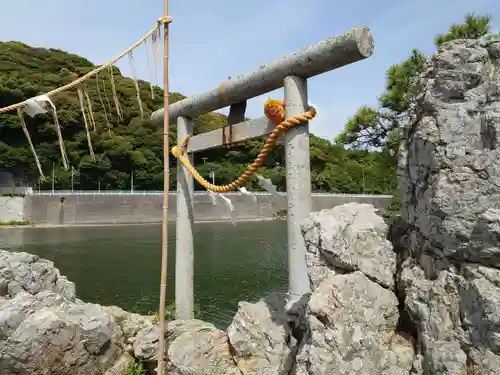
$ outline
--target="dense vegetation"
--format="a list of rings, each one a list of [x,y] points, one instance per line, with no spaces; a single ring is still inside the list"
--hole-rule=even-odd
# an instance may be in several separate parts
[[[82,115],[76,89],[53,96],[62,130],[69,162],[74,170],[73,176],[63,168],[52,116],[48,114],[42,114],[32,118],[25,116],[28,128],[47,179],[42,185],[42,189],[51,187],[53,166],[55,171],[54,182],[56,189],[70,189],[72,180],[74,189],[130,189],[132,172],[135,190],[162,189],[163,180],[162,145],[162,130],[148,120],[141,120],[133,80],[122,76],[115,67],[113,73],[117,94],[123,113],[123,119],[119,119],[113,101],[110,76],[107,72],[100,74],[99,98],[96,80],[92,79],[86,83],[86,89],[90,97],[97,130],[91,132],[91,138],[96,157],[95,161],[90,157]],[[46,92],[69,82],[93,69],[94,65],[84,58],[55,49],[34,48],[18,42],[0,43],[0,108]],[[387,170],[387,165],[394,165],[389,154],[362,150],[345,150],[342,145],[335,145],[327,140],[311,136],[311,166],[313,191],[355,193],[388,193],[394,190],[395,168]],[[32,183],[38,176],[35,162],[21,128],[18,114],[14,111],[0,115],[0,168],[9,171],[19,179]],[[229,148],[219,148],[196,154],[195,161],[202,175],[208,177],[210,171],[214,169],[217,183],[227,183],[236,177],[258,155],[264,140],[258,139],[242,143]],[[264,176],[271,178],[281,190],[285,187],[283,150],[279,149],[272,154],[262,172]],[[155,87],[155,99],[151,98],[150,86],[147,82],[139,81],[143,106],[147,119],[152,111],[162,107],[163,93],[159,87]],[[226,117],[215,112],[197,118],[197,132],[204,132],[222,127],[226,124]],[[176,128],[174,124],[170,128],[170,145],[176,144]],[[169,99],[173,102],[184,98],[178,93],[171,93]],[[171,189],[175,186],[175,167],[171,171]],[[107,127],[106,114],[111,125]],[[171,158],[171,167],[176,162]],[[104,96],[104,85],[107,91]]]
[[[88,81],[85,86],[90,98],[97,129],[90,132],[96,159],[90,158],[82,115],[76,89],[61,93],[53,98],[62,127],[66,150],[73,172],[63,169],[52,117],[44,114],[26,120],[35,148],[48,179],[41,183],[42,189],[52,186],[51,172],[54,167],[54,186],[59,189],[82,189],[130,189],[132,181],[136,190],[162,189],[163,180],[162,145],[162,130],[148,120],[150,113],[162,106],[163,91],[154,86],[155,98],[151,97],[150,86],[148,82],[138,81],[146,119],[141,119],[133,80],[122,76],[115,66],[113,73],[118,98],[123,114],[122,118],[118,117],[111,92],[111,80],[108,72],[100,74],[100,98],[95,78]],[[378,108],[363,106],[349,119],[344,130],[336,139],[336,143],[314,136],[310,139],[312,189],[319,192],[366,193],[393,193],[396,185],[396,154],[401,134],[401,123],[415,94],[413,82],[423,70],[426,56],[414,49],[407,60],[392,66],[387,70],[386,87],[380,98]],[[72,81],[95,67],[91,62],[79,56],[54,49],[34,48],[18,42],[0,43],[0,108],[43,93]],[[36,165],[20,125],[16,111],[0,115],[0,169],[10,172],[18,179],[30,183],[39,179]],[[225,148],[219,148],[196,154],[195,161],[201,174],[208,177],[211,170],[215,171],[217,184],[230,182],[256,157],[263,144],[263,139],[256,139]],[[468,14],[463,24],[452,25],[447,32],[435,38],[436,45],[458,38],[478,38],[490,32],[490,17]],[[260,172],[274,181],[282,191],[285,186],[283,149],[277,149]],[[204,132],[225,126],[227,118],[215,112],[196,118],[196,132]],[[175,160],[171,158],[170,187],[175,188]],[[176,126],[170,125],[170,145],[176,144]],[[174,102],[183,98],[181,93],[170,93],[170,101]]]

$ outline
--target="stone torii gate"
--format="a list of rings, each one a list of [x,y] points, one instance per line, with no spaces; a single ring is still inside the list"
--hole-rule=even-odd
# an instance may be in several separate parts
[[[169,105],[169,123],[177,123],[177,137],[180,145],[185,135],[192,135],[194,124],[193,118],[202,114],[230,106],[228,123],[231,127],[231,142],[239,142],[269,134],[276,125],[265,117],[244,121],[246,100],[283,87],[286,118],[302,113],[308,109],[307,79],[312,77],[370,57],[373,53],[374,45],[372,34],[367,27],[361,26],[350,30],[339,36],[332,37],[297,51],[245,74],[240,75],[222,83],[218,87]],[[285,133],[284,142],[286,157],[286,193],[288,204],[287,219],[289,283],[289,296],[292,301],[311,291],[306,267],[306,250],[300,226],[311,210],[310,158],[309,151],[309,127],[307,122],[290,129]],[[193,229],[193,178],[178,160],[176,239],[175,289],[176,317],[180,319],[193,318],[194,304],[193,276],[194,266]],[[225,129],[219,129],[190,137],[186,152],[189,154],[224,145]],[[156,123],[163,124],[164,110],[160,109],[152,114],[151,119]]]

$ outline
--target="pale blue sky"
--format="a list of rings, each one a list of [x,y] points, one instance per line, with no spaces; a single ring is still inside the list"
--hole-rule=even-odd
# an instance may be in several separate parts
[[[242,1],[216,0],[170,0],[170,14],[174,20],[171,26],[170,69],[170,90],[192,95],[218,85],[228,77],[238,75],[303,47],[360,25],[367,25],[374,35],[375,45],[374,56],[363,61],[310,79],[309,101],[319,109],[319,115],[311,125],[311,132],[331,140],[342,128],[346,120],[361,104],[374,104],[383,87],[387,68],[392,64],[404,60],[415,46],[428,55],[434,50],[433,37],[438,33],[445,31],[452,22],[461,22],[466,12],[489,13],[493,16],[493,25],[500,25],[500,8],[497,0],[421,0],[417,1],[375,0],[339,1],[331,0],[264,0]],[[3,16],[0,25],[0,40],[15,40],[36,46],[57,48],[81,55],[98,64],[102,63],[119,54],[146,33],[163,13],[163,0],[140,1],[136,0],[105,1],[89,0],[19,0],[3,2],[2,7]],[[145,50],[141,49],[134,54],[139,77],[149,81]],[[250,101],[247,116],[262,116],[262,105],[267,95]],[[119,65],[125,75],[130,75],[128,60],[124,59]],[[280,89],[273,97],[283,97]]]

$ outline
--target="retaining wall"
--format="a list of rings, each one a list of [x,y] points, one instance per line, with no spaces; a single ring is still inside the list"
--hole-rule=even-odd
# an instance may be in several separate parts
[[[6,223],[16,221],[24,221],[24,200],[22,197],[18,197],[0,196],[0,223]]]
[[[156,223],[162,221],[162,194],[140,194],[136,195],[110,194],[63,194],[59,193],[55,195],[29,195],[24,198],[24,218],[37,224],[70,225],[118,223]],[[258,205],[252,203],[248,198],[238,193],[227,194],[233,203],[239,220],[269,219],[279,209],[274,199],[268,194],[258,194]],[[384,208],[389,204],[391,196],[370,196],[354,195],[314,194],[312,198],[313,211],[329,208],[352,201],[370,203],[379,208]],[[208,194],[203,192],[194,194],[194,216],[196,221],[230,220],[230,216],[225,206],[220,203],[214,206]],[[171,194],[169,200],[169,220],[174,221],[176,217],[176,194]]]

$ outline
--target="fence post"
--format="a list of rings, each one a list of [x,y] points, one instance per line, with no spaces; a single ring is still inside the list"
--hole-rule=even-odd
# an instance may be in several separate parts
[[[287,215],[289,286],[290,303],[296,301],[303,295],[310,292],[310,287],[306,264],[306,249],[301,230],[301,225],[311,211],[311,189],[309,143],[309,124],[305,123],[288,130],[285,135],[286,175],[286,186],[288,206]],[[286,118],[305,112],[308,108],[307,87],[307,80],[296,76],[289,76],[284,79],[284,98]]]
[[[175,297],[176,319],[192,319],[194,316],[194,288],[193,284],[194,262],[193,227],[193,179],[185,167],[177,160],[177,207],[176,230],[176,251],[175,274]],[[177,132],[178,144],[181,143],[185,135],[192,135],[194,121],[185,117],[179,116],[177,119]],[[190,161],[193,162],[192,155],[189,155]]]

